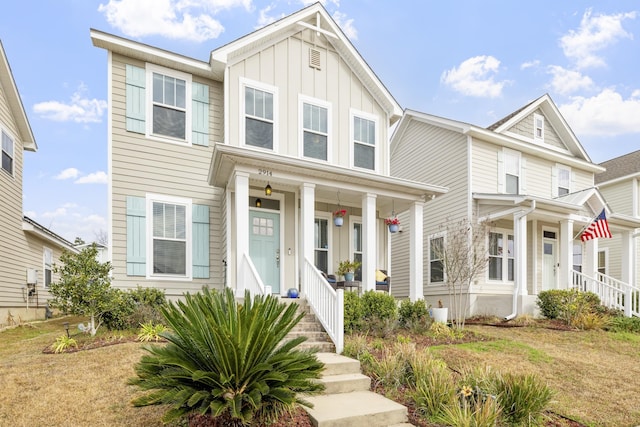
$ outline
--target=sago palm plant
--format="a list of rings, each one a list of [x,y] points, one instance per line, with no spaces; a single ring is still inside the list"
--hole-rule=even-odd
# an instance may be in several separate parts
[[[188,413],[208,414],[231,426],[242,426],[264,421],[271,421],[298,405],[312,406],[299,397],[301,393],[309,395],[319,393],[324,387],[316,381],[320,376],[323,366],[311,351],[302,351],[295,348],[307,338],[300,337],[285,341],[285,337],[305,314],[296,315],[296,304],[282,304],[273,296],[257,296],[253,298],[246,291],[243,304],[238,303],[231,289],[220,293],[204,289],[201,293],[186,296],[184,301],[169,304],[161,309],[171,330],[161,334],[169,342],[165,345],[145,347],[148,352],[135,367],[137,376],[129,382],[148,392],[132,402],[138,406],[165,404],[170,408],[164,416],[166,422],[176,419]]]

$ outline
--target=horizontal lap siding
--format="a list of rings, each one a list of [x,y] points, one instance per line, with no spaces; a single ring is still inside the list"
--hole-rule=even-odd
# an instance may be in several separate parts
[[[197,292],[204,285],[222,288],[223,273],[222,266],[223,249],[219,243],[221,236],[221,207],[222,189],[212,187],[206,182],[214,143],[222,140],[222,109],[223,103],[222,86],[219,82],[209,81],[194,77],[194,81],[209,85],[209,147],[181,144],[148,139],[144,135],[125,131],[125,63],[144,68],[144,63],[113,54],[113,72],[112,121],[113,125],[112,146],[112,185],[113,229],[112,256],[114,285],[123,288],[134,288],[138,285],[165,288],[168,296],[175,297],[187,292]],[[148,193],[187,198],[194,204],[209,206],[210,278],[186,281],[146,280],[144,276],[126,276],[126,196],[144,197]]]
[[[632,180],[627,180],[613,184],[599,187],[607,203],[613,212],[628,215],[633,215],[632,197],[633,191],[632,184]]]
[[[429,285],[429,253],[428,236],[436,232],[449,219],[455,219],[467,216],[468,202],[467,184],[468,180],[467,153],[467,137],[458,133],[427,124],[413,121],[407,128],[402,136],[402,141],[394,141],[391,171],[393,176],[445,187],[449,189],[448,193],[424,204],[424,240],[423,244],[424,262],[424,287],[426,296],[440,288]],[[403,225],[403,234],[392,236],[392,289],[395,296],[408,296],[410,280],[409,253],[409,242],[410,232],[408,213],[403,213],[399,216]]]

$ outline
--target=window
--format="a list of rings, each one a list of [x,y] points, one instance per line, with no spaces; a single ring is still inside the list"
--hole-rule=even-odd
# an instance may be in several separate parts
[[[328,274],[328,250],[329,252],[328,238],[329,220],[324,218],[316,218],[314,228],[314,263],[316,268]]]
[[[572,262],[573,270],[578,272],[582,272],[582,244],[580,243],[574,243],[573,246],[573,258]]]
[[[149,64],[147,66],[150,91],[151,115],[149,134],[155,136],[189,142],[191,132],[187,132],[187,127],[190,123],[190,109],[186,107],[191,104],[191,79],[189,75]]]
[[[14,143],[11,137],[6,133],[2,130],[2,169],[3,169],[10,174],[13,175],[14,151]]]
[[[598,264],[597,269],[598,273],[606,275],[607,273],[607,254],[606,250],[603,249],[598,251]]]
[[[147,210],[152,215],[149,222],[150,232],[150,248],[147,252],[149,258],[147,262],[149,276],[164,276],[189,278],[191,274],[191,205],[189,200],[157,196],[149,196]]]
[[[430,276],[429,281],[432,283],[437,283],[444,282],[444,267],[443,263],[444,237],[436,237],[430,239],[429,244],[430,242]]]
[[[377,122],[375,118],[371,117],[367,118],[360,115],[353,115],[353,166],[372,170],[376,170],[376,134]]]
[[[352,230],[352,234],[353,260],[362,263],[362,246],[363,248],[362,224],[358,222],[353,222]],[[358,281],[362,281],[362,265],[355,270],[354,280]]]
[[[520,180],[520,154],[521,153],[509,150],[504,150],[505,174],[505,190],[507,194],[519,194]]]
[[[488,272],[490,280],[501,280],[514,281],[514,235],[500,232],[489,232],[489,265]]]
[[[328,160],[328,108],[312,104],[307,102],[302,102],[302,120],[303,142],[303,156],[322,160]]]
[[[565,195],[570,193],[571,175],[571,171],[569,168],[562,166],[557,166],[557,179],[558,183],[557,187],[558,195],[559,196]]]
[[[538,114],[534,114],[534,140],[539,140],[543,141],[544,139],[544,116]]]
[[[245,144],[256,147],[272,150],[274,149],[274,93],[245,85],[244,91],[245,133]]]
[[[44,280],[44,284],[45,288],[49,288],[52,282],[52,273],[53,257],[53,253],[51,249],[45,247],[43,251],[43,262]]]

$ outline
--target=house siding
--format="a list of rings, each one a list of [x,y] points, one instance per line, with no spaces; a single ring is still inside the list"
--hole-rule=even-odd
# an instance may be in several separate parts
[[[208,170],[214,143],[223,139],[222,126],[223,91],[221,82],[207,80],[193,76],[193,82],[209,85],[209,119],[210,127],[208,147],[196,145],[191,146],[145,138],[142,134],[125,131],[125,65],[129,64],[144,68],[144,63],[115,54],[112,58],[112,85],[113,91],[111,112],[112,116],[112,209],[113,220],[112,241],[113,285],[122,288],[134,288],[138,285],[164,288],[168,297],[177,297],[186,292],[199,291],[203,285],[223,288],[223,271],[224,245],[211,243],[222,241],[223,201],[223,189],[211,187],[208,183]],[[209,240],[210,244],[209,279],[194,279],[190,281],[148,280],[142,276],[127,276],[126,267],[126,196],[144,197],[148,193],[191,199],[192,204],[209,206]]]
[[[544,117],[543,113],[539,108],[536,111],[528,115],[520,121],[507,130],[508,131],[532,140],[534,136],[534,113]],[[550,121],[545,116],[544,131],[544,143],[551,146],[565,150],[566,150],[566,147],[558,136],[555,130],[551,125]]]
[[[608,204],[612,211],[618,213],[628,215],[633,215],[633,180],[626,180],[604,186],[600,186],[600,189]]]

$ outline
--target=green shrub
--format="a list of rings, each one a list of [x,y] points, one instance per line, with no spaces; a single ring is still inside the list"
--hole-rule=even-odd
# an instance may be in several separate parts
[[[61,353],[65,351],[71,347],[77,347],[77,343],[75,339],[71,338],[66,335],[62,335],[57,337],[55,342],[52,346],[55,353]]]
[[[299,404],[308,405],[301,396],[319,393],[325,387],[317,381],[324,367],[311,351],[302,351],[295,348],[307,339],[301,336],[285,342],[285,337],[305,314],[296,314],[297,304],[286,305],[273,295],[252,297],[245,291],[244,304],[238,304],[232,289],[219,292],[204,289],[200,294],[186,294],[184,302],[170,303],[161,309],[172,331],[162,335],[169,341],[164,346],[152,345],[145,348],[148,352],[135,367],[137,376],[129,381],[147,392],[133,401],[136,406],[160,404],[168,405],[169,411],[163,416],[166,423],[189,413],[215,416],[219,425],[242,426],[270,422]]]
[[[397,388],[406,382],[407,363],[402,353],[398,353],[394,348],[389,348],[384,350],[379,358],[372,361],[371,372],[371,376],[375,383],[391,390]]]
[[[412,302],[409,300],[403,300],[398,310],[398,314],[400,326],[418,334],[426,333],[429,329],[433,320],[429,315],[428,308],[424,300],[419,300]]]
[[[540,309],[543,316],[549,319],[558,319],[574,327],[576,318],[586,313],[598,313],[602,312],[599,296],[591,292],[581,292],[575,289],[567,290],[555,290],[543,291],[538,294],[537,304]]]
[[[409,393],[415,403],[418,410],[430,419],[432,419],[442,414],[447,406],[450,406],[455,399],[455,386],[451,374],[444,361],[428,357],[416,359],[411,362],[415,378],[415,390]]]
[[[344,330],[349,333],[362,330],[363,318],[363,309],[360,297],[354,292],[344,292]]]
[[[472,401],[459,404],[450,405],[444,408],[442,413],[434,418],[437,422],[448,426],[465,427],[495,427],[500,419],[501,408],[494,399],[489,398],[484,400],[477,401],[472,399]]]
[[[362,295],[361,300],[363,314],[363,318],[369,320],[376,319],[385,320],[391,320],[395,321],[397,318],[397,305],[394,297],[388,294],[374,291],[367,291]]]
[[[159,308],[167,304],[167,302],[164,290],[156,288],[143,287],[137,286],[137,288],[129,291],[133,299],[137,304],[151,306],[149,307]]]
[[[610,317],[604,328],[611,332],[619,332],[640,333],[640,318],[636,317],[626,317],[621,315]]]
[[[148,322],[146,323],[140,324],[139,332],[137,337],[138,341],[145,342],[154,341],[158,342],[161,337],[161,334],[167,331],[167,328],[162,324],[155,324],[152,322]]]
[[[145,288],[138,286],[136,289],[125,291],[118,289],[112,289],[112,295],[113,303],[110,310],[104,313],[103,317],[103,321],[106,327],[111,330],[120,330],[137,328],[141,323],[151,322],[155,324],[159,324],[164,323],[164,318],[159,309],[167,304],[164,291],[156,288]]]
[[[102,319],[105,326],[110,330],[122,330],[131,328],[137,326],[137,324],[132,325],[129,320],[129,318],[134,312],[136,308],[136,304],[130,293],[117,288],[113,288],[110,295],[111,301],[110,309],[103,314]]]
[[[511,425],[541,425],[543,414],[553,397],[553,392],[547,385],[542,382],[533,374],[508,374],[497,376],[496,386],[497,398],[498,402],[502,409],[502,417]]]

